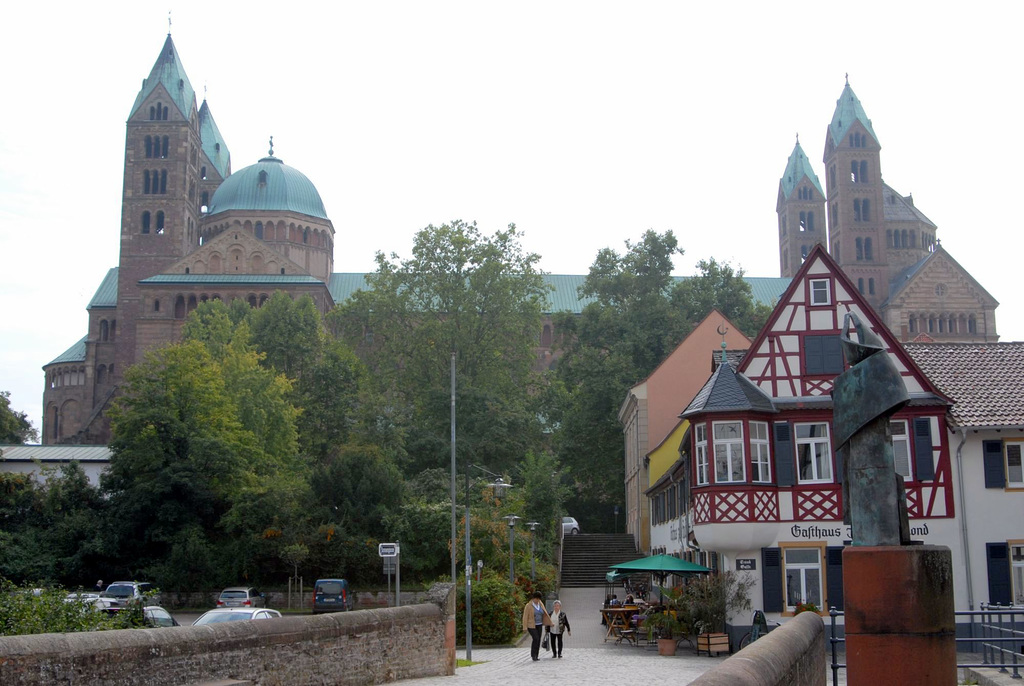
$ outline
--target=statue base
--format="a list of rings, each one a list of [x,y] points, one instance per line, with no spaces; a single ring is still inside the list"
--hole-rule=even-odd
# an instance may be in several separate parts
[[[884,683],[905,684],[955,685],[957,680],[956,634],[951,550],[943,546],[909,546],[854,546],[843,549],[843,563],[847,680],[848,686],[873,686]]]

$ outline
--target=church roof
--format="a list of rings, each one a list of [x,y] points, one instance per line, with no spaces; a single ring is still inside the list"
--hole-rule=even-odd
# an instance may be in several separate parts
[[[114,267],[109,270],[87,306],[87,310],[95,308],[111,308],[116,307],[117,303],[118,268]]]
[[[903,346],[908,354],[921,369],[954,403],[948,412],[955,426],[962,428],[1024,428],[1024,396],[1021,392],[1021,380],[1024,376],[1024,342],[1002,343],[908,343]]]
[[[227,178],[230,173],[230,153],[213,117],[205,98],[199,110],[200,136],[203,151],[220,174],[222,178]]]
[[[194,91],[184,70],[170,34],[168,33],[166,40],[148,78],[144,79],[143,84],[130,113],[129,119],[136,113],[146,99],[161,83],[167,91],[184,118],[188,120],[191,114],[191,108],[195,97]]]
[[[837,103],[829,129],[834,144],[838,145],[845,138],[846,134],[855,121],[859,121],[878,143],[878,138],[859,100],[847,82]]]
[[[84,337],[46,365],[47,366],[59,363],[80,362],[84,362],[86,358],[86,346],[87,336],[82,336]]]
[[[802,180],[805,175],[812,183],[821,195],[825,195],[818,179],[811,166],[798,140],[788,160],[785,171],[780,181],[780,186],[784,197],[788,198],[794,189]]]
[[[736,372],[730,363],[722,362],[687,407],[679,416],[683,418],[699,414],[719,412],[736,412],[749,411],[775,413],[777,411],[768,395],[744,376]]]
[[[233,285],[238,284],[271,285],[323,284],[320,280],[310,275],[296,274],[158,274],[140,281],[141,284],[178,284]]]
[[[210,200],[208,214],[212,215],[231,210],[290,211],[325,220],[329,220],[319,193],[311,181],[303,174],[271,155],[230,175],[220,185]]]
[[[962,276],[971,283],[976,291],[977,296],[992,303],[993,307],[998,306],[998,301],[967,271],[940,245],[937,241],[934,250],[920,260],[897,273],[890,281],[889,293],[886,301],[882,303],[883,307],[890,303],[899,293],[911,283],[916,275],[920,272],[932,261],[941,257],[949,261]]]
[[[920,221],[933,228],[937,228],[934,223],[915,207],[912,196],[904,196],[888,185],[883,183],[883,212],[885,221]]]

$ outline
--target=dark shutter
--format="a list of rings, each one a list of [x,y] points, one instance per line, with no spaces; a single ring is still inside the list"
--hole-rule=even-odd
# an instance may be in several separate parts
[[[796,482],[794,443],[790,424],[786,422],[775,422],[773,426],[775,445],[775,470],[777,486],[793,486]]]
[[[1003,462],[1002,441],[983,441],[983,454],[985,485],[986,488],[1001,488],[1005,487],[1005,474]]]
[[[920,417],[913,420],[913,435],[915,458],[915,479],[920,480],[935,480],[931,430],[931,422],[929,418]]]
[[[841,344],[839,336],[823,336],[821,345],[822,349],[823,365],[824,372],[838,374],[842,373],[844,369],[844,362]]]
[[[711,552],[710,555],[710,567],[713,573],[717,573],[719,570],[719,554],[716,552]]]
[[[784,602],[782,578],[781,548],[762,548],[762,574],[763,608],[764,612],[782,612],[784,608]]]
[[[837,483],[843,483],[844,479],[844,472],[843,468],[844,456],[844,451],[838,448],[835,452],[835,468],[836,472],[834,481]]]
[[[824,373],[824,365],[821,336],[805,336],[803,340],[805,363],[805,373],[811,375],[816,375]]]
[[[842,560],[843,546],[826,547],[826,557],[827,565],[826,569],[827,587],[827,608],[834,607],[838,610],[843,611],[843,573]]]
[[[1010,565],[1008,551],[1008,544],[1001,542],[996,543],[986,543],[988,574],[989,604],[1009,605],[1011,601],[1011,588]]]

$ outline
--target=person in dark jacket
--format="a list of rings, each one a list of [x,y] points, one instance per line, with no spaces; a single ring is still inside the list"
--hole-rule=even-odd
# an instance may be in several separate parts
[[[562,605],[560,600],[555,600],[553,606],[553,610],[550,616],[552,625],[549,627],[550,641],[550,645],[553,658],[562,658],[563,634],[567,632],[571,635],[571,627],[567,615],[562,609]]]

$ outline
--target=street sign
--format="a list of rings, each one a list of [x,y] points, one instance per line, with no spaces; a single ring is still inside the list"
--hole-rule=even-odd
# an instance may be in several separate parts
[[[739,571],[752,571],[756,570],[756,558],[740,558],[736,560],[736,569]]]
[[[398,557],[400,550],[398,543],[379,543],[378,548],[379,557],[386,558]]]
[[[384,557],[383,560],[383,573],[386,575],[391,575],[396,573],[397,567],[397,559],[393,557]]]

